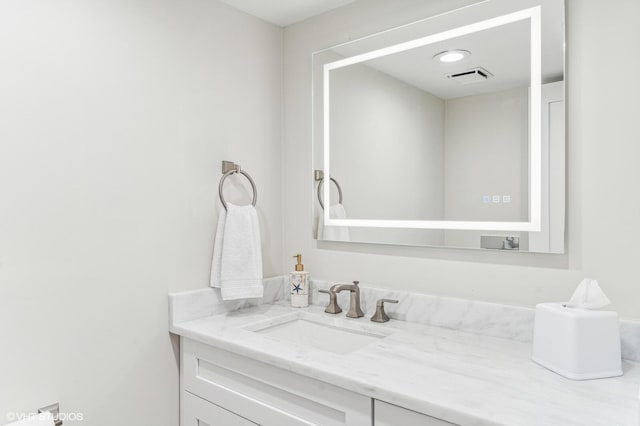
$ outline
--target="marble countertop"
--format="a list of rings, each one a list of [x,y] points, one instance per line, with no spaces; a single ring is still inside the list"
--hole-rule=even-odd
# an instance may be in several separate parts
[[[300,309],[292,308],[285,302],[277,302],[171,324],[169,329],[173,333],[309,377],[460,425],[543,426],[639,426],[639,406],[640,364],[623,361],[624,376],[616,378],[572,382],[530,361],[531,344],[527,343],[403,321],[393,320],[384,324],[371,323],[368,318],[348,319],[341,315],[327,315],[319,305]],[[389,336],[347,354],[340,354],[286,342],[250,330],[260,326],[279,323],[288,318],[311,319],[318,322],[378,331]]]

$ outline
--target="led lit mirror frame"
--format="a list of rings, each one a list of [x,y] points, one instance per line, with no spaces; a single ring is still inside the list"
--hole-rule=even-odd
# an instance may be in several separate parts
[[[323,209],[323,220],[326,226],[427,229],[540,232],[541,228],[542,162],[541,121],[541,7],[537,6],[423,37],[328,63],[323,66],[323,144],[324,176],[331,176],[330,159],[330,72],[336,69],[439,42],[512,23],[529,20],[530,26],[530,100],[529,107],[530,113],[529,192],[529,222],[418,220],[380,220],[358,219],[334,219],[330,217],[330,209]],[[330,200],[330,185],[323,185],[323,200]]]

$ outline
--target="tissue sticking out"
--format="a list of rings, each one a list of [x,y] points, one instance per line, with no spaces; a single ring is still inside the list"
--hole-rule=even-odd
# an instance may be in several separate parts
[[[608,305],[611,303],[600,287],[597,281],[586,277],[578,286],[574,292],[570,300],[566,305],[567,307],[585,309],[599,309]]]

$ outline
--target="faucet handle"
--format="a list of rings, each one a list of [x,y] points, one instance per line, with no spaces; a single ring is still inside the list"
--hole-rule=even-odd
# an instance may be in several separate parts
[[[383,323],[389,321],[389,318],[384,309],[384,302],[391,303],[398,303],[398,300],[392,299],[379,299],[376,303],[376,311],[372,317],[371,316],[371,321]]]
[[[328,290],[318,289],[319,294],[320,293],[324,293],[329,295],[329,302],[325,309],[325,313],[336,314],[342,312],[342,310],[338,304],[337,301],[337,295],[334,291]]]

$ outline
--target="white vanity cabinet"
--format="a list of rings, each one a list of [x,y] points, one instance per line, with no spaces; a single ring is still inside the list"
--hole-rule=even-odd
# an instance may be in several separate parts
[[[378,426],[457,426],[454,424],[417,412],[381,401],[375,399],[374,404],[375,421],[373,425]]]
[[[252,425],[277,426],[341,426],[452,426],[456,425],[420,413],[355,393],[327,383],[309,378],[262,362],[188,339],[181,338],[181,426],[248,426]]]
[[[194,395],[183,390],[181,397],[182,406],[181,407],[181,425],[186,426],[214,426],[218,425],[231,426],[254,426],[257,424],[244,418]]]
[[[188,339],[181,338],[181,426],[249,425],[254,424],[280,426],[319,425],[324,426],[372,426],[372,399],[326,383],[306,377],[242,356]]]

